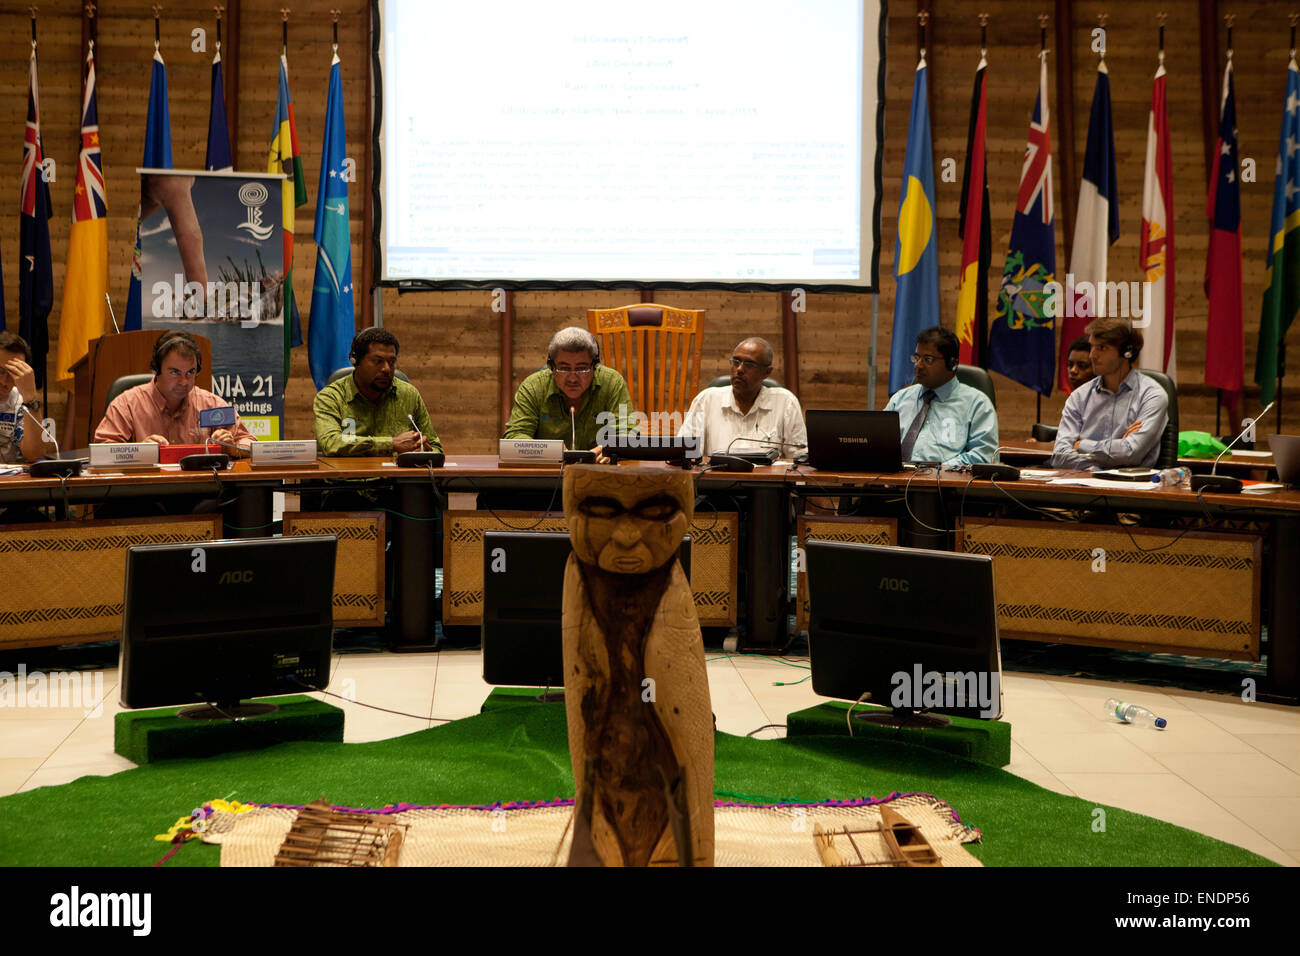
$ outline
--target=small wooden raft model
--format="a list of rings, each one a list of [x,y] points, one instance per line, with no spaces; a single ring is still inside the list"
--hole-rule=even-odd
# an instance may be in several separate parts
[[[888,866],[901,867],[935,867],[943,866],[937,854],[921,831],[900,814],[887,806],[880,806],[881,824],[879,828],[827,830],[819,824],[814,824],[814,840],[823,864],[830,867]],[[886,859],[866,858],[854,837],[862,837],[868,834],[879,834]],[[839,851],[846,843],[856,857],[848,859]]]
[[[302,808],[275,856],[274,867],[304,867],[327,866],[360,867],[397,867],[407,827],[371,815],[333,810],[323,798]]]

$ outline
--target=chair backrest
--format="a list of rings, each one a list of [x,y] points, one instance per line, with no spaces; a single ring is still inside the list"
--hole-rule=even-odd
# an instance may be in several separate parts
[[[1161,372],[1147,369],[1138,369],[1145,375],[1155,380],[1166,392],[1168,399],[1168,421],[1162,437],[1157,467],[1164,468],[1176,466],[1178,458],[1178,443],[1179,427],[1178,398],[1176,385],[1170,377]]]
[[[326,384],[330,384],[339,379],[353,372],[354,366],[349,365],[338,369],[331,373]],[[396,377],[409,384],[410,380],[404,372],[399,369],[394,371]]]
[[[129,389],[152,381],[154,377],[152,373],[139,373],[120,376],[112,382],[107,393],[106,405],[111,404],[114,399]]]
[[[601,351],[601,362],[623,374],[635,409],[649,416],[651,433],[658,433],[659,413],[684,413],[699,389],[704,311],[681,309],[648,303],[612,309],[588,309],[589,331],[597,338]]]
[[[956,378],[963,384],[977,389],[986,395],[996,410],[996,397],[994,385],[991,377],[985,369],[975,366],[959,364],[955,372]]]
[[[709,383],[709,387],[719,387],[731,385],[731,377],[728,375],[722,375],[715,378]],[[779,381],[773,378],[768,378],[763,381],[763,387],[784,387]]]

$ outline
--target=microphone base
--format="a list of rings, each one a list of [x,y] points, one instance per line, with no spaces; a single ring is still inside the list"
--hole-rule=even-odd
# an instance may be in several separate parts
[[[1244,483],[1239,479],[1228,476],[1220,476],[1216,474],[1200,475],[1193,474],[1190,479],[1190,487],[1193,492],[1204,491],[1229,494],[1240,493]]]
[[[725,454],[712,454],[707,461],[712,469],[720,471],[742,473],[752,472],[755,467],[754,463],[746,458]]]
[[[974,463],[970,466],[972,478],[990,480],[1013,481],[1020,479],[1020,470],[1010,465],[999,463]]]
[[[74,477],[80,475],[82,470],[82,461],[73,459],[43,459],[29,464],[29,473],[31,478],[58,477]]]
[[[205,471],[215,469],[224,470],[228,468],[230,460],[227,454],[193,454],[182,457],[179,461],[181,471]]]
[[[596,459],[595,452],[590,450],[577,450],[565,449],[562,454],[562,463],[567,465],[570,464],[596,464]]]
[[[400,453],[396,457],[396,466],[401,467],[442,467],[445,462],[445,454],[441,452],[413,451]]]

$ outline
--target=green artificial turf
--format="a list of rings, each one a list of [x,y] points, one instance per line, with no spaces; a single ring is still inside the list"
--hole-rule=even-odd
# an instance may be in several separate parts
[[[223,797],[246,802],[302,804],[323,796],[339,806],[378,808],[397,803],[478,805],[515,801],[538,801],[573,797],[564,708],[557,703],[505,707],[398,738],[362,744],[300,742],[208,758],[169,760],[105,777],[85,777],[71,783],[0,798],[0,865],[151,865],[170,848],[152,838],[208,799]],[[886,796],[892,792],[928,792],[949,801],[964,822],[982,829],[984,842],[967,847],[988,866],[1271,865],[1262,857],[1208,837],[1127,811],[1105,807],[1105,832],[1094,832],[1096,804],[1048,791],[1006,772],[895,742],[817,735],[781,740],[758,740],[718,733],[716,740],[715,786],[718,799],[754,802],[814,801]],[[192,841],[181,848],[167,866],[216,866],[220,848]]]
[[[1004,721],[951,717],[951,726],[930,728],[886,726],[854,718],[851,732],[846,717],[851,705],[841,702],[826,702],[788,715],[786,721],[788,738],[806,735],[825,735],[885,738],[957,756],[998,769],[1010,763],[1011,725]],[[856,713],[861,714],[865,708],[858,707]]]

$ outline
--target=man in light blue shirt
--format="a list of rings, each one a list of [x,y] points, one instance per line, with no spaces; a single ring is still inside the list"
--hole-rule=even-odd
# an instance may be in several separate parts
[[[1142,332],[1132,329],[1123,318],[1105,317],[1094,320],[1084,329],[1090,338],[1090,355],[1095,377],[1071,393],[1064,406],[1050,464],[1056,468],[1094,471],[1099,469],[1129,466],[1154,467],[1159,459],[1161,441],[1168,419],[1168,396],[1160,384],[1133,367],[1143,345]]]
[[[937,461],[949,466],[992,461],[998,444],[998,421],[992,403],[984,393],[955,380],[959,351],[958,339],[953,332],[939,325],[920,331],[912,359],[916,383],[901,390],[892,396],[884,410],[899,412],[903,461]]]

